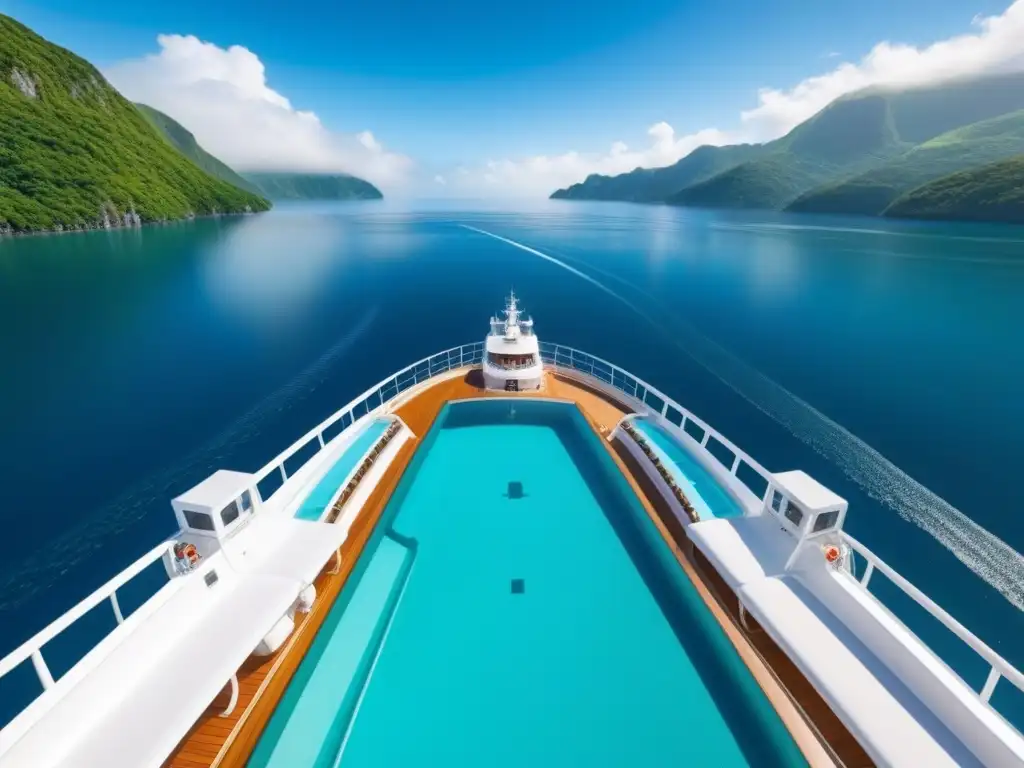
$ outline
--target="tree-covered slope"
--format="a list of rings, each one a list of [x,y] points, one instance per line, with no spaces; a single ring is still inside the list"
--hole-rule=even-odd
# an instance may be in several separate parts
[[[647,202],[661,201],[683,188],[702,181],[756,156],[761,149],[759,145],[746,144],[721,147],[701,146],[669,167],[650,169],[638,168],[631,172],[615,176],[593,174],[583,182],[555,191],[550,197],[554,199],[593,200]]]
[[[948,219],[1024,223],[1024,154],[978,168],[947,175],[916,188],[898,198],[884,212],[885,216],[907,218],[932,219]]]
[[[875,88],[844,96],[779,139],[752,149],[750,155],[704,175],[681,175],[672,180],[679,188],[666,196],[658,184],[671,169],[639,170],[617,177],[592,176],[582,183],[555,193],[556,197],[575,199],[625,199],[637,201],[663,200],[680,205],[716,207],[784,208],[816,188],[825,188],[884,166],[915,147],[956,129],[1024,109],[1024,74],[1017,73],[956,81],[909,89]],[[867,207],[883,207],[892,199],[877,188],[863,189]],[[687,168],[689,156],[671,168]],[[720,147],[715,153],[727,153],[737,147]],[[993,158],[979,153],[979,161]]]
[[[837,100],[782,138],[767,144],[761,157],[739,165],[702,183],[683,190],[669,199],[670,203],[690,206],[732,208],[783,208],[806,191],[842,174],[871,167],[908,148],[896,133],[889,119],[887,100],[881,96],[869,95],[862,98]]]
[[[245,172],[244,177],[263,191],[266,196],[273,200],[351,200],[380,199],[384,196],[375,186],[362,179],[344,174],[314,174],[267,172]]]
[[[137,108],[112,88],[92,65],[68,51],[51,44],[11,18],[0,15],[0,226],[5,232],[112,226],[206,214],[263,210],[270,206],[265,200],[204,173],[156,133]]]
[[[698,207],[725,208],[782,208],[803,190],[818,183],[828,175],[819,165],[783,154],[778,154],[766,158],[741,164],[725,172],[682,190],[666,200],[671,204]]]
[[[200,146],[191,132],[167,115],[144,104],[135,105],[154,128],[179,151],[205,172],[234,186],[258,195],[262,195],[261,189],[245,179],[224,163],[208,153]]]
[[[902,194],[934,179],[963,170],[977,167],[1016,155],[1024,152],[1024,109],[953,130],[931,139],[892,159],[883,165],[867,172],[813,189],[795,200],[788,208],[794,211],[879,215]]]

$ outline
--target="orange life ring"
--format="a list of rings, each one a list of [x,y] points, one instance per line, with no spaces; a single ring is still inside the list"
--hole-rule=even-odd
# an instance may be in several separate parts
[[[187,561],[190,565],[194,565],[200,560],[198,552],[194,544],[190,543],[179,543],[175,548],[175,553],[179,560]]]
[[[830,564],[834,564],[841,558],[841,552],[838,546],[833,545],[829,545],[824,548],[824,554],[826,561]]]

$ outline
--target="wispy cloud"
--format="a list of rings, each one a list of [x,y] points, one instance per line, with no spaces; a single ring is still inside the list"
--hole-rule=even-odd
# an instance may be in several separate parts
[[[665,122],[658,122],[647,129],[652,141],[648,146],[633,150],[622,141],[614,142],[606,154],[590,155],[572,151],[557,155],[540,155],[519,160],[491,160],[483,166],[475,168],[460,168],[449,188],[453,194],[492,196],[547,196],[555,189],[577,182],[594,173],[613,175],[630,171],[638,167],[658,167],[672,164],[701,145],[720,145],[732,142],[735,138],[718,129],[708,129],[677,137],[672,126]]]
[[[286,170],[320,172],[346,172],[365,178],[387,189],[404,186],[414,165],[408,157],[388,151],[369,130],[351,136],[328,130],[313,112],[295,109],[287,98],[268,85],[264,65],[256,54],[240,45],[222,48],[192,36],[161,35],[157,38],[159,53],[114,65],[104,72],[112,84],[128,98],[158,108],[190,129],[204,148],[238,170]]]
[[[634,152],[618,141],[605,154],[584,154],[576,152],[492,161],[481,167],[467,169],[450,188],[481,194],[525,195],[545,194],[596,173],[615,174],[640,166],[653,167],[671,164],[702,144],[718,144],[740,141],[762,142],[780,137],[842,95],[874,85],[911,86],[940,82],[954,77],[1024,70],[1024,0],[1017,0],[1001,14],[972,20],[973,31],[921,47],[889,42],[880,42],[857,63],[841,63],[829,71],[806,79],[787,89],[765,88],[757,92],[757,105],[740,113],[737,127],[727,130],[708,128],[676,138],[672,126],[660,122],[649,130],[653,140],[651,147]]]

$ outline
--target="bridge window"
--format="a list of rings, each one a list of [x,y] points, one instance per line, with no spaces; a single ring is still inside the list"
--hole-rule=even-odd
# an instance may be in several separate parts
[[[183,515],[189,528],[196,530],[214,531],[215,529],[212,517],[206,513],[189,510],[183,510]]]
[[[233,501],[223,509],[220,513],[223,525],[226,527],[236,520],[240,516],[240,511],[237,503]]]
[[[814,523],[813,532],[817,533],[817,532],[829,529],[834,527],[838,521],[839,515],[839,510],[834,510],[825,513],[819,514]]]
[[[794,526],[799,527],[804,517],[804,512],[791,501],[786,504],[784,515]]]

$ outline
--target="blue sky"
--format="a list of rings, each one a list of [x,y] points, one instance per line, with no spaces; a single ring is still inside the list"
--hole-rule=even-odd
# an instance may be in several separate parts
[[[649,144],[648,127],[665,120],[679,136],[711,127],[728,133],[738,127],[740,112],[757,106],[759,88],[791,89],[809,77],[833,71],[842,61],[857,62],[881,41],[894,41],[921,48],[943,39],[972,32],[971,18],[1005,13],[1008,3],[985,0],[911,0],[674,2],[655,0],[628,3],[599,0],[573,3],[533,0],[508,3],[398,1],[273,3],[262,0],[177,0],[173,3],[146,3],[135,0],[0,0],[0,10],[93,62],[103,70],[159,52],[158,34],[193,35],[224,50],[235,44],[248,49],[265,65],[267,86],[288,99],[294,109],[314,111],[326,129],[348,135],[367,130],[390,151],[409,157],[422,174],[449,174],[456,166],[475,168],[491,160],[510,160],[567,153],[604,153],[617,140],[637,149]]]

